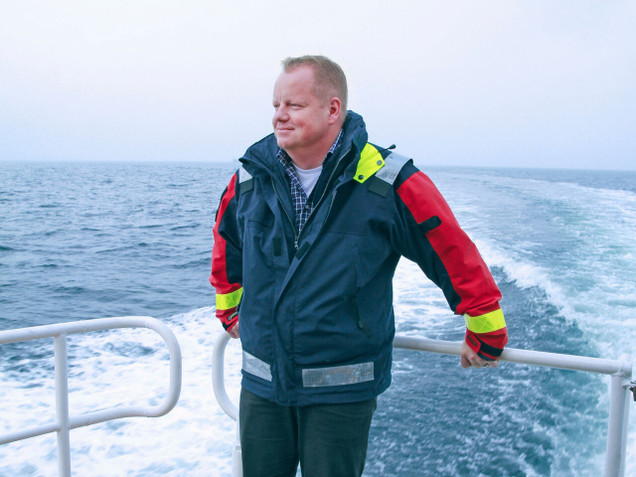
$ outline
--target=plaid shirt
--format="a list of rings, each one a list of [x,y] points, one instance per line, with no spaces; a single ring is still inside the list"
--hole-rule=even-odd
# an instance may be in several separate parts
[[[285,168],[286,173],[290,180],[292,200],[294,204],[296,224],[299,234],[314,208],[313,202],[308,200],[308,197],[300,182],[292,161],[289,155],[281,148],[278,152],[277,156],[278,160],[282,163]],[[322,162],[323,165],[330,158],[340,145],[343,133],[342,129]]]

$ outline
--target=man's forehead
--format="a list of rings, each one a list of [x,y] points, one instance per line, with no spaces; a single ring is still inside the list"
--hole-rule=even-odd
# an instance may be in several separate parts
[[[297,72],[298,68],[289,72],[283,72],[278,78],[274,86],[273,94],[275,98],[287,98],[295,96],[309,94],[314,95],[313,86],[314,86],[313,77],[313,72]]]

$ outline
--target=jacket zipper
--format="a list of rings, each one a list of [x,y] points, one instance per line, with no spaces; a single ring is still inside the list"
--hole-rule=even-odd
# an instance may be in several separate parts
[[[338,170],[340,163],[344,157],[350,153],[351,149],[350,147],[344,154],[340,155],[336,165],[332,171],[330,176],[326,184],[322,195],[312,210],[312,211],[308,217],[303,228],[299,231],[297,236],[294,228],[295,238],[295,250],[297,250],[300,236],[306,225],[310,220],[313,216],[315,211],[317,210],[324,200],[328,189],[329,184],[331,183],[337,170]],[[335,200],[336,190],[334,190],[332,194],[332,198],[327,213],[327,217],[329,216],[333,203]]]

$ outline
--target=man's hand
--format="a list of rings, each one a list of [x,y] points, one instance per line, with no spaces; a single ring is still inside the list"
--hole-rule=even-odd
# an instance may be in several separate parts
[[[237,339],[240,337],[239,332],[239,324],[237,321],[236,323],[228,332],[232,338]]]
[[[476,368],[493,367],[497,367],[499,363],[498,359],[494,361],[489,361],[485,360],[478,356],[478,354],[473,351],[468,344],[464,341],[462,344],[461,353],[461,366],[464,368],[474,367]]]

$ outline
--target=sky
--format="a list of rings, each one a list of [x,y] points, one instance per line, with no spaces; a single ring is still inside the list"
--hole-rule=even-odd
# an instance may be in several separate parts
[[[481,167],[532,167],[636,170],[636,1],[586,0],[407,1],[343,0],[300,1],[150,0],[57,1],[0,0],[0,160],[147,161],[229,161],[238,159],[248,146],[271,132],[272,88],[284,57],[320,53],[339,63],[347,74],[350,93],[349,108],[364,116],[372,143],[383,146],[396,144],[398,152],[415,158],[418,164]]]

